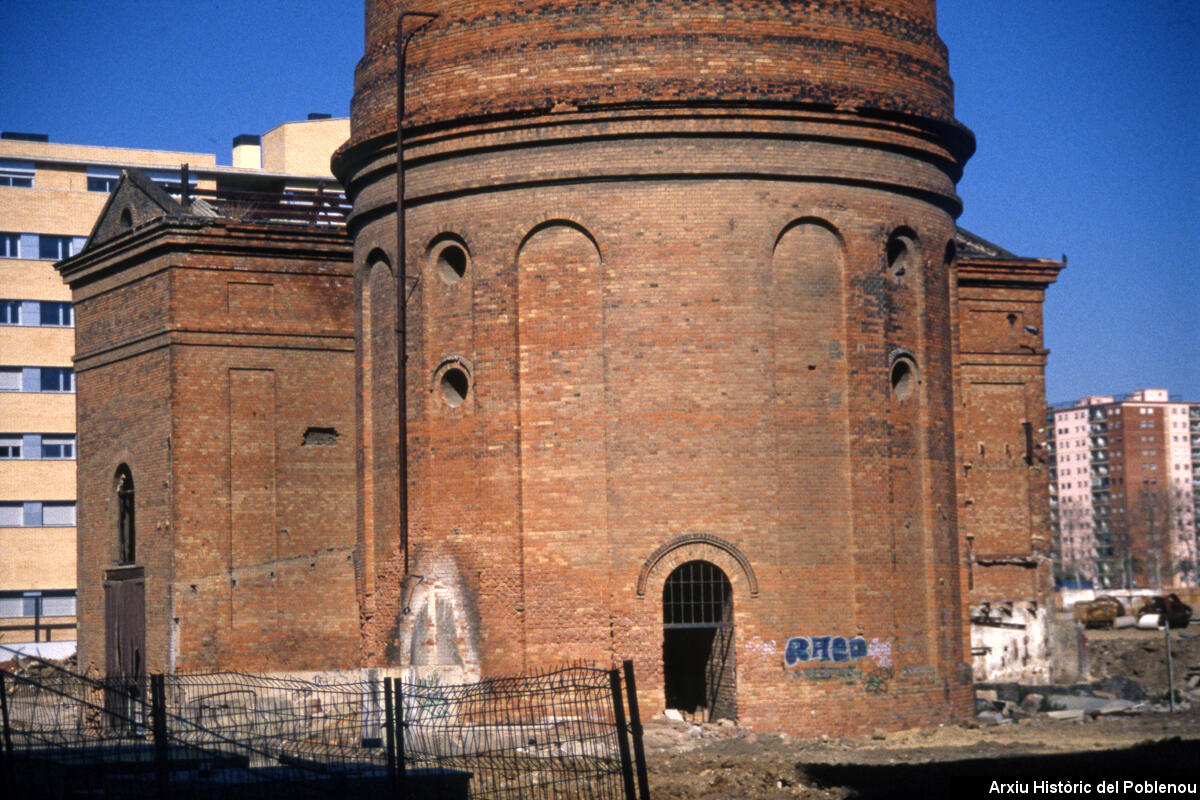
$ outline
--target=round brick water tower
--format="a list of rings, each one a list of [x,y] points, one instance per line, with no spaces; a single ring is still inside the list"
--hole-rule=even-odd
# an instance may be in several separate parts
[[[334,166],[353,199],[360,396],[359,583],[365,663],[504,675],[576,659],[635,659],[644,706],[695,709],[768,728],[812,734],[932,723],[966,714],[970,698],[956,546],[949,271],[959,201],[953,188],[974,141],[954,120],[945,48],[936,35],[934,0],[566,2],[368,0],[365,55],[357,70],[351,137]],[[403,107],[403,183],[396,174],[398,84]],[[398,226],[397,185],[405,198]]]

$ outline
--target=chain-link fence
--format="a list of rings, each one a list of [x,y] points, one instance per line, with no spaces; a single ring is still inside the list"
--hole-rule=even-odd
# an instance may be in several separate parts
[[[93,679],[41,661],[35,669],[0,675],[0,711],[3,717],[3,769],[0,780],[7,796],[181,798],[447,798],[638,800],[646,800],[645,766],[631,663],[621,671],[574,666],[536,675],[443,686],[433,677],[413,683],[385,678],[329,683],[238,673],[154,675],[139,679]]]

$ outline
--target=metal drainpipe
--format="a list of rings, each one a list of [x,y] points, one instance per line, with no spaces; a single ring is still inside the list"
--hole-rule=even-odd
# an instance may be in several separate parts
[[[439,15],[426,12],[405,11],[400,13],[397,22],[396,151],[396,265],[398,376],[398,407],[399,535],[403,558],[404,575],[409,573],[409,554],[407,411],[407,305],[406,236],[404,198],[405,185],[403,127],[406,69],[406,52],[411,37]],[[409,17],[421,18],[421,22],[405,35],[404,22]]]

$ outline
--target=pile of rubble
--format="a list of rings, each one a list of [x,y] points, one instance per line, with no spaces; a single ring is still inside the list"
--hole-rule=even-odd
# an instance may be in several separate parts
[[[976,689],[976,721],[983,725],[1005,724],[1041,716],[1049,719],[1084,722],[1107,716],[1127,716],[1153,712],[1182,711],[1200,707],[1200,666],[1189,669],[1186,679],[1176,687],[1174,705],[1166,692],[1154,695],[1147,692],[1137,681],[1121,676],[1114,676],[1098,682],[1068,686],[1035,686],[1012,684],[979,684]]]

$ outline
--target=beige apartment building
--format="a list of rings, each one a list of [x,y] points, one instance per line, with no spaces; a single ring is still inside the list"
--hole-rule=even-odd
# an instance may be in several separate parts
[[[232,166],[219,166],[214,154],[130,149],[53,143],[46,135],[0,132],[0,645],[57,659],[75,651],[76,530],[74,320],[70,291],[53,268],[56,262],[81,250],[123,169],[136,167],[177,196],[186,187],[187,194],[245,209],[295,207],[298,214],[314,205],[304,197],[340,199],[341,190],[329,170],[330,155],[349,137],[349,119],[312,114],[308,120],[283,124],[261,136],[243,134],[233,140]]]
[[[1056,570],[1062,579],[1088,581],[1101,588],[1163,588],[1198,585],[1200,577],[1197,550],[1200,528],[1196,512],[1200,505],[1200,403],[1172,398],[1166,389],[1142,389],[1124,397],[1092,396],[1050,410],[1047,417],[1051,456],[1050,487],[1056,549]]]

